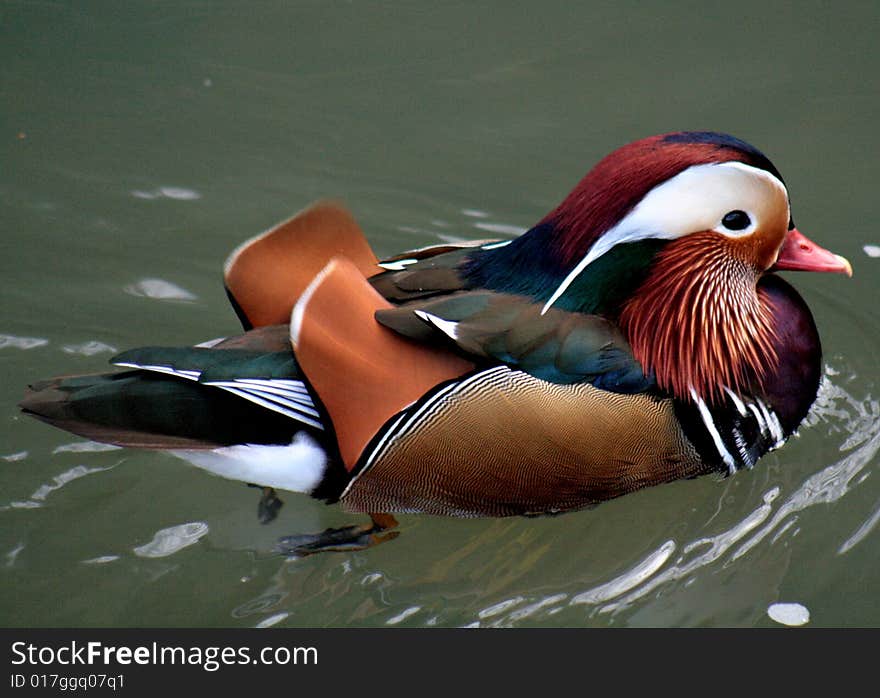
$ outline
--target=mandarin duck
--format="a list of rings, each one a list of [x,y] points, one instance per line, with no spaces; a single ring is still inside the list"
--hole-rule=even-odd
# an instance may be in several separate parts
[[[245,331],[241,335],[192,347],[148,347],[127,351],[111,360],[122,372],[52,379],[32,386],[21,405],[25,413],[84,437],[121,446],[169,450],[207,471],[263,487],[262,518],[271,519],[280,504],[274,488],[300,492],[372,517],[370,524],[281,539],[280,548],[293,554],[371,545],[395,535],[393,514],[407,512],[459,516],[538,515],[579,509],[652,485],[714,472],[729,473],[751,466],[795,432],[817,395],[821,372],[820,340],[810,310],[796,291],[773,271],[794,270],[852,273],[849,262],[808,240],[794,225],[784,179],[766,156],[743,140],[715,132],[676,132],[642,139],[618,149],[600,161],[559,204],[527,232],[512,240],[485,240],[423,248],[379,261],[348,211],[333,202],[320,202],[237,247],[224,265],[225,288]]]

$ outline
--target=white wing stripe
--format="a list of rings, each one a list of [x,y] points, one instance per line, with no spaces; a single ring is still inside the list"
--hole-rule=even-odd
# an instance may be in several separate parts
[[[230,381],[205,381],[203,384],[225,388],[229,387],[241,389],[247,391],[253,391],[272,394],[276,395],[308,405],[313,405],[313,401],[305,390],[297,390],[288,388],[282,385],[274,385],[275,381],[252,382],[237,379]],[[277,381],[279,384],[283,381]]]
[[[261,391],[250,389],[233,388],[221,386],[216,386],[230,391],[234,390],[236,394],[241,396],[252,395],[263,400],[315,417],[319,417],[319,413],[314,408],[312,403],[305,404],[300,401],[289,400],[277,395]]]
[[[416,259],[405,259],[401,260],[388,262],[381,262],[376,265],[390,271],[403,271],[407,265],[415,264],[420,260]]]
[[[448,336],[452,339],[458,339],[458,322],[449,321],[427,312],[415,309],[414,313],[421,319],[432,325]]]
[[[260,379],[236,379],[229,381],[207,381],[203,384],[220,388],[256,404],[321,430],[325,428],[318,419],[319,414],[303,383],[299,381],[283,379],[274,380]],[[197,382],[203,372],[195,370],[176,369],[170,366],[139,364],[128,362],[115,362],[116,366],[155,372]]]
[[[170,366],[154,365],[139,364],[127,362],[114,362],[114,366],[125,367],[166,374],[190,380],[197,381],[201,375],[201,371],[176,369]]]
[[[240,384],[252,386],[264,389],[272,388],[275,389],[281,389],[287,392],[295,392],[304,394],[308,394],[307,389],[302,381],[283,379],[253,379],[237,378],[233,380]]]
[[[314,408],[314,404],[309,397],[297,393],[293,394],[278,390],[259,389],[239,384],[235,381],[217,381],[213,382],[206,382],[205,384],[232,392],[243,397],[251,395],[287,408],[293,409],[315,417],[320,415]]]
[[[223,389],[247,400],[266,408],[319,429],[323,430],[323,425],[319,422],[291,409],[270,401],[246,391],[237,388],[225,387]]]

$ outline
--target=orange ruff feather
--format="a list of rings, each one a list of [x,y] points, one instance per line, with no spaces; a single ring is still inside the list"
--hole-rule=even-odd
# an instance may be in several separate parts
[[[742,247],[713,233],[699,233],[674,241],[659,255],[651,274],[624,308],[620,319],[623,330],[632,346],[634,355],[647,371],[654,371],[659,386],[682,399],[691,399],[691,390],[709,403],[723,401],[725,387],[738,393],[761,386],[765,376],[778,362],[774,346],[775,335],[771,302],[756,286],[760,273],[745,260]]]

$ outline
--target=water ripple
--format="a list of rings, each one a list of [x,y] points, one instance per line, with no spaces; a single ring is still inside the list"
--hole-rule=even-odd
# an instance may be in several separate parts
[[[857,400],[846,391],[825,379],[812,415],[812,422],[828,421],[829,416],[839,417],[842,412],[845,417],[845,429],[850,435],[840,447],[842,451],[853,449],[850,454],[808,478],[783,504],[767,525],[737,551],[733,559],[740,557],[753,548],[788,517],[813,505],[833,502],[842,498],[851,488],[851,483],[860,481],[857,477],[868,463],[872,461],[880,449],[880,406],[869,397],[862,401]],[[862,537],[870,531],[872,524]]]
[[[109,352],[116,353],[119,349],[99,341],[93,340],[82,343],[65,345],[61,348],[65,353],[76,354],[87,356],[92,356],[100,353]]]
[[[880,520],[880,505],[878,505],[871,516],[863,523],[851,537],[844,542],[838,550],[839,555],[845,554],[868,536]]]
[[[6,567],[13,567],[19,554],[25,549],[24,543],[18,543],[14,548],[7,552],[5,556],[6,560]]]
[[[413,606],[405,609],[393,617],[386,621],[386,625],[394,625],[403,621],[413,615],[421,611],[421,606]]]
[[[597,604],[606,602],[631,590],[651,577],[665,564],[676,548],[675,542],[669,540],[624,574],[606,583],[577,595],[571,599],[571,604]]]
[[[516,606],[522,603],[526,600],[524,596],[517,596],[494,604],[478,612],[478,618],[484,620],[503,613]]]
[[[121,450],[122,447],[110,444],[101,443],[93,441],[82,441],[61,445],[52,450],[53,455],[64,452],[83,453],[91,453],[108,451],[113,450]]]
[[[820,425],[830,433],[839,433],[844,436],[840,447],[843,457],[807,478],[797,489],[785,497],[777,485],[763,493],[761,503],[728,529],[715,535],[701,537],[680,545],[681,554],[673,560],[678,544],[669,539],[617,577],[572,596],[567,605],[589,605],[601,614],[616,614],[656,591],[662,586],[678,582],[687,585],[697,570],[720,562],[725,566],[735,563],[768,538],[772,543],[797,523],[799,513],[811,507],[838,501],[866,478],[865,467],[874,460],[880,448],[880,404],[870,396],[858,399],[826,377],[821,384],[819,396],[804,426],[815,428]],[[539,613],[549,615],[560,610],[558,604],[567,598],[567,594],[557,594],[535,599],[518,596],[490,605],[477,613],[478,620],[463,627],[477,627],[490,618],[492,625],[508,625]],[[775,604],[767,612],[774,621],[790,625],[808,623],[809,611],[800,604]],[[866,520],[839,548],[838,553],[843,555],[870,535],[880,521],[880,502]],[[837,375],[832,368],[827,375]]]
[[[104,555],[96,557],[82,560],[81,561],[82,564],[96,565],[101,565],[110,563],[120,559],[120,555]]]
[[[516,622],[533,616],[540,611],[547,611],[551,613],[554,611],[549,608],[565,600],[568,595],[563,593],[559,593],[542,598],[535,602],[524,607],[516,609],[509,614],[508,618],[510,622]]]
[[[599,612],[616,612],[630,605],[663,584],[685,578],[698,569],[718,560],[736,544],[742,542],[730,557],[729,564],[741,558],[776,530],[791,527],[796,513],[816,505],[837,501],[850,491],[853,482],[880,449],[880,425],[878,403],[869,397],[859,401],[845,390],[825,379],[809,421],[813,424],[824,422],[844,422],[844,429],[849,435],[840,450],[853,449],[848,455],[811,476],[779,505],[773,514],[773,503],[779,496],[779,488],[773,488],[764,494],[764,503],[728,530],[712,537],[698,539],[682,547],[685,555],[706,545],[705,552],[688,562],[681,558],[671,567],[663,571],[615,603],[602,607]],[[850,538],[851,544],[847,550],[864,538],[874,526],[880,516],[876,513]]]
[[[88,467],[84,465],[78,465],[53,477],[52,481],[39,486],[26,501],[15,501],[0,507],[0,511],[12,509],[35,508],[42,506],[49,494],[60,489],[67,484],[82,477],[92,474],[106,471],[114,468],[117,464],[104,467]]]
[[[197,296],[183,288],[166,280],[155,278],[145,278],[124,288],[125,292],[135,296],[144,297],[161,300],[176,300],[191,301],[196,300]]]
[[[275,625],[289,617],[289,612],[281,612],[266,618],[255,625],[255,628],[261,629],[270,627]]]
[[[526,228],[519,226],[501,223],[483,222],[474,224],[474,227],[484,231],[504,235],[518,236],[526,232]]]
[[[133,190],[129,193],[136,198],[146,200],[151,200],[165,198],[174,200],[187,201],[197,200],[201,198],[201,194],[195,190],[179,187],[163,186],[153,190]]]
[[[280,604],[288,595],[288,591],[270,590],[255,598],[251,599],[232,610],[231,615],[235,618],[241,619],[268,611]]]
[[[151,541],[144,545],[133,548],[134,553],[140,557],[151,558],[167,557],[186,547],[195,544],[198,540],[209,532],[208,524],[204,522],[191,522],[158,530]]]
[[[2,459],[8,462],[15,462],[23,460],[27,458],[29,454],[27,450],[18,452],[2,456]]]
[[[600,613],[615,613],[626,608],[664,584],[688,578],[697,570],[718,560],[735,544],[751,532],[770,516],[772,509],[772,502],[778,494],[778,488],[773,488],[764,495],[764,503],[755,509],[742,520],[729,529],[714,536],[700,538],[683,546],[682,554],[672,566],[660,572],[658,568],[654,568],[650,577],[640,580],[641,584],[617,601],[599,608]],[[637,578],[642,562],[623,577]],[[688,561],[686,555],[702,549],[705,550]],[[658,550],[658,554],[669,543],[668,541]]]
[[[31,337],[24,337],[6,334],[0,334],[0,349],[8,348],[10,347],[25,350],[36,348],[50,343],[48,339]]]

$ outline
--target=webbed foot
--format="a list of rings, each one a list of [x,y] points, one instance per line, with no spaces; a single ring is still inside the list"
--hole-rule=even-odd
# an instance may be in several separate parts
[[[389,531],[399,524],[392,515],[384,514],[371,514],[371,524],[352,525],[340,528],[329,528],[320,533],[285,536],[279,539],[276,547],[279,552],[286,555],[304,556],[320,552],[338,552],[363,550],[395,538],[399,535],[398,531]]]
[[[278,496],[274,488],[270,487],[265,487],[249,483],[248,486],[262,489],[262,494],[258,504],[258,519],[261,524],[268,524],[276,519],[279,511],[284,503]]]

